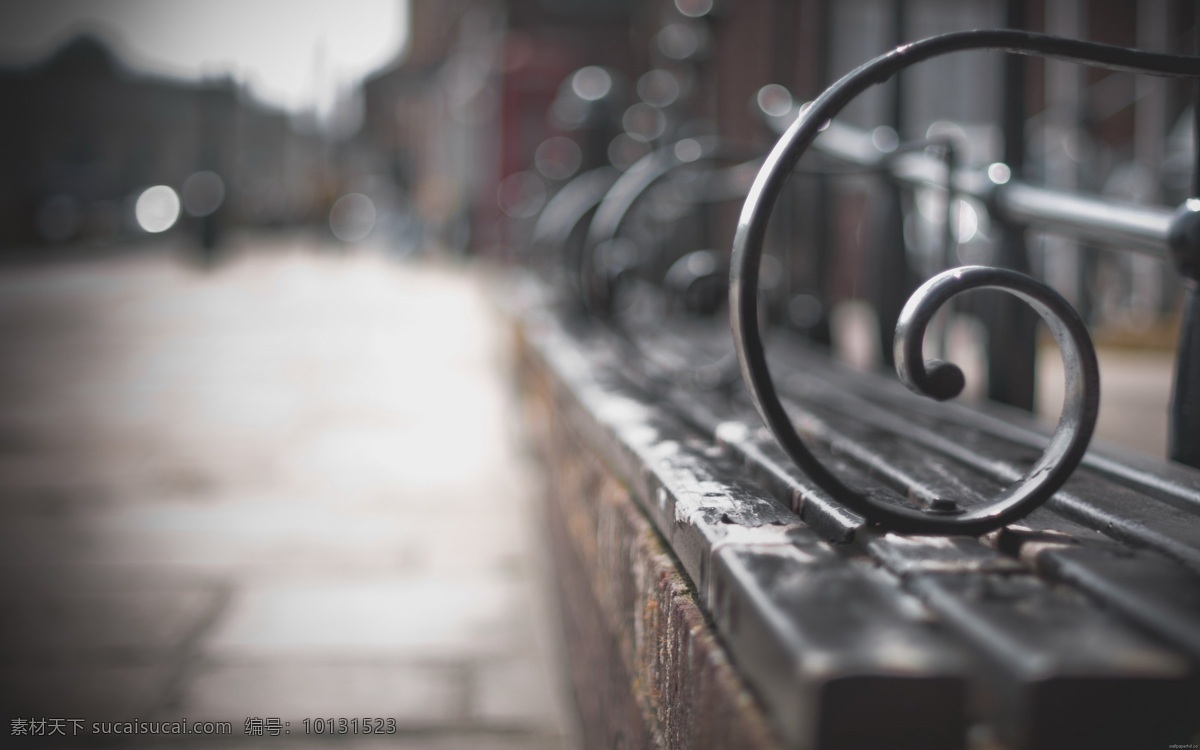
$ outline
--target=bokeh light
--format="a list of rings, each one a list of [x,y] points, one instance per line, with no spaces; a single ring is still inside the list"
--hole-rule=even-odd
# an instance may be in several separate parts
[[[179,218],[181,206],[179,196],[171,187],[164,185],[157,185],[146,189],[138,197],[135,206],[135,217],[138,224],[144,231],[152,233],[161,233],[171,228]]]
[[[547,191],[544,183],[537,175],[530,171],[522,171],[509,176],[500,183],[497,193],[498,205],[505,214],[513,218],[523,219],[535,216],[545,204],[547,197]]]
[[[344,242],[357,242],[366,238],[374,229],[377,215],[374,203],[369,197],[360,193],[350,193],[339,198],[331,208],[329,219],[330,229],[336,237]]]
[[[219,208],[225,197],[225,183],[219,175],[211,171],[202,171],[191,174],[185,181],[182,190],[182,199],[184,208],[189,215],[196,217],[202,217],[210,215]]]
[[[675,4],[680,13],[691,18],[699,18],[713,12],[714,8],[714,4],[713,0],[675,0]]]
[[[642,101],[657,107],[666,107],[675,103],[679,98],[681,91],[679,79],[669,71],[661,69],[655,69],[643,74],[637,81],[637,92]]]
[[[655,140],[664,134],[667,124],[666,118],[661,109],[642,102],[631,105],[625,112],[622,119],[622,125],[625,131],[634,139],[648,143]]]
[[[676,22],[666,25],[655,37],[656,45],[661,53],[672,60],[683,61],[704,56],[708,50],[709,42],[705,28],[696,22]]]
[[[575,72],[571,80],[571,87],[576,96],[586,101],[597,101],[605,97],[612,91],[613,81],[611,74],[601,66],[587,66]]]
[[[608,159],[617,169],[624,171],[651,152],[650,146],[646,142],[637,140],[627,133],[621,133],[611,141],[607,150]]]
[[[778,84],[767,84],[759,89],[756,95],[756,101],[760,110],[769,116],[776,117],[783,117],[790,113],[793,107],[793,99],[789,90]]]
[[[546,177],[553,180],[565,180],[572,176],[579,168],[582,162],[582,152],[579,146],[571,139],[563,136],[555,136],[548,139],[539,145],[534,156],[536,170]]]

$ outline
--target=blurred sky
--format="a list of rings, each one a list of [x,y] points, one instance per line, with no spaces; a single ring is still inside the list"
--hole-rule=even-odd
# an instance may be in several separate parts
[[[126,63],[138,69],[189,77],[230,75],[248,85],[257,98],[294,111],[327,109],[342,90],[401,55],[408,37],[408,0],[197,0],[189,2],[145,0],[0,0],[0,66],[35,63],[77,33],[90,30],[110,43]]]

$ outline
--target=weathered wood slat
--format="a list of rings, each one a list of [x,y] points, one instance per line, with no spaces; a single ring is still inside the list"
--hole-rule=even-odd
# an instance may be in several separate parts
[[[1200,634],[1200,610],[1196,602],[1200,595],[1200,578],[1173,561],[1148,553],[1139,553],[1109,541],[1102,535],[1047,510],[1039,510],[1025,521],[1041,530],[1055,530],[1067,533],[1050,546],[1043,543],[1037,552],[1011,550],[1039,567],[1039,572],[1049,581],[1074,587],[1158,638],[1196,657],[1196,647]],[[964,540],[956,540],[950,549],[942,545],[951,543],[924,544],[905,556],[902,551],[913,543],[911,539],[888,536],[896,541],[888,546],[875,539],[865,546],[871,555],[899,575],[907,575],[907,565],[965,567],[981,567],[1012,572],[1017,563],[1010,557],[997,555],[973,540],[969,548]],[[923,455],[905,455],[902,441],[886,441],[879,460],[889,453],[893,461],[899,456],[908,468],[919,463]],[[1076,550],[1077,542],[1091,542],[1087,550]],[[764,451],[751,456],[750,460],[762,463]],[[726,426],[725,436],[736,431]],[[770,471],[782,471],[775,464]],[[747,452],[746,442],[738,445]],[[838,426],[846,429],[845,419]],[[1104,544],[1104,553],[1096,548]],[[839,432],[836,439],[845,440]]]
[[[1082,525],[1061,514],[1061,508],[1052,504],[1028,517],[1024,523],[1040,530],[1052,530],[1068,534],[1060,543],[1091,542],[1087,551],[1074,551],[1073,546],[1042,545],[1038,554],[1045,555],[1041,572],[1047,580],[1072,586],[1168,643],[1195,656],[1196,639],[1200,637],[1200,613],[1193,602],[1200,594],[1200,579],[1191,571],[1151,553],[1139,553],[1113,542],[1091,527]],[[1000,482],[954,460],[936,457],[927,447],[909,443],[899,431],[880,436],[875,425],[864,425],[848,413],[871,416],[875,412],[846,406],[836,415],[806,403],[806,411],[825,414],[825,419],[808,419],[808,434],[830,445],[843,455],[851,455],[869,470],[876,470],[896,486],[906,480],[918,486],[928,496],[953,496],[968,507],[1000,487]],[[727,443],[734,443],[750,463],[761,465],[760,474],[794,474],[782,452],[766,436],[760,441],[730,441],[729,436],[740,431],[730,423],[723,428]],[[1093,495],[1109,493],[1135,509],[1148,503],[1163,510],[1162,498],[1135,493],[1130,485],[1083,471]],[[854,394],[832,394],[826,382],[814,387],[813,401],[851,404],[863,377],[856,374]],[[996,450],[988,435],[973,435],[970,444],[977,451]],[[1171,503],[1165,503],[1165,514],[1190,522],[1192,515]],[[877,542],[867,547],[873,556],[888,565]],[[1187,554],[1194,550],[1186,541],[1170,540],[1163,547],[1182,546]],[[960,417],[954,426],[959,432],[973,429]],[[1069,557],[1070,565],[1050,565],[1045,561]],[[901,393],[897,400],[912,402],[911,394]],[[956,492],[958,484],[965,484],[969,493]],[[837,431],[828,426],[835,417],[838,426]],[[877,394],[872,403],[884,403]],[[792,476],[793,484],[805,481]],[[1143,533],[1138,537],[1143,540],[1151,535]],[[922,422],[932,418],[923,414]]]
[[[1188,653],[1195,662],[1200,663],[1200,578],[1169,560],[1149,552],[1133,550],[1117,546],[1041,544],[1025,553],[1047,579],[1074,587],[1111,607],[1150,632]],[[1200,713],[1200,700],[1196,709]]]
[[[1080,707],[1092,700],[1096,681],[1103,675],[1105,696],[1141,696],[1153,682],[1152,694],[1168,697],[1166,714],[1139,714],[1150,722],[1142,726],[1143,734],[1157,732],[1165,717],[1178,720],[1181,703],[1193,692],[1187,662],[1139,637],[1097,610],[1032,577],[1025,564],[974,539],[905,537],[894,535],[873,538],[860,532],[855,539],[871,556],[901,578],[908,589],[923,596],[939,593],[926,601],[947,622],[950,629],[963,638],[990,664],[1005,664],[1004,648],[1018,648],[1030,653],[1061,653],[1064,663],[1047,668],[1052,676],[1045,679],[1023,670],[989,669],[982,684],[1004,706],[1023,706],[1025,725],[1013,710],[1000,722],[1007,730],[1009,739],[1031,747],[1057,747],[1095,744],[1094,729],[1099,722],[1068,721],[1066,713],[1062,722],[1080,731],[1073,736],[1062,726],[1036,720],[1035,716],[1048,715],[1062,707]],[[976,639],[977,622],[962,617],[959,608],[944,609],[948,603],[960,603],[943,591],[948,573],[972,576],[980,586],[1003,587],[1017,573],[1027,582],[1026,601],[1037,601],[1039,606],[1050,607],[1062,596],[1075,603],[1075,618],[1026,621],[991,619],[1001,638]],[[1170,630],[1200,632],[1200,618],[1170,600],[1170,586],[1153,591],[1144,588],[1135,599],[1124,582],[1114,581],[1110,590],[1088,589],[1107,604],[1117,604],[1130,620],[1145,625],[1150,618],[1146,611],[1159,613],[1151,622],[1160,637]],[[857,439],[864,446],[880,446],[878,461],[899,461],[902,467],[920,466],[923,455],[915,454],[895,436],[872,436],[859,432],[852,437],[823,428],[820,436],[834,445]],[[1160,662],[1174,665],[1153,680],[1121,670],[1128,665],[1128,651],[1113,648],[1106,638],[1133,644],[1156,654]],[[1087,664],[1096,680],[1081,680],[1071,673],[1070,659]],[[1105,622],[1101,637],[1080,641],[1074,637]],[[1143,601],[1159,605],[1152,609],[1138,608]],[[1053,690],[1042,686],[1046,679],[1055,681]],[[1125,737],[1129,734],[1101,734],[1108,737]],[[1176,574],[1187,573],[1175,565]],[[1172,636],[1167,643],[1179,643]],[[846,419],[838,425],[846,429]],[[1177,574],[1173,583],[1181,584]]]
[[[1127,748],[1143,745],[1162,745],[1179,736],[1180,726],[1194,711],[1192,686],[1187,661],[1127,630],[1097,610],[1081,596],[1063,588],[1049,586],[1029,575],[1004,576],[966,573],[928,573],[910,578],[910,586],[958,636],[969,639],[991,679],[982,684],[1005,687],[989,694],[999,737],[1015,746],[1037,750],[1071,747]]]
[[[980,539],[915,537],[881,533],[832,501],[792,465],[739,397],[680,388],[660,373],[638,375],[635,384],[620,374],[628,366],[603,338],[580,340],[551,325],[530,345],[559,394],[555,409],[630,491],[689,576],[732,658],[790,747],[849,747],[858,742],[897,747],[895,737],[945,737],[945,747],[962,747],[965,721],[980,721],[1010,747],[1123,747],[1132,736],[1185,739],[1196,689],[1200,595],[1191,561],[1193,517],[1185,506],[1143,493],[1101,471],[1081,470],[1062,494],[1017,525]],[[1006,440],[959,420],[936,432],[931,417],[884,409],[891,397],[857,393],[862,376],[844,388],[806,372],[783,378],[801,428],[822,460],[856,486],[882,479],[894,502],[917,503],[948,496],[966,505],[981,501],[1016,475],[1033,455],[1030,444]],[[939,702],[964,698],[962,678],[970,674],[971,711],[914,720],[915,709],[903,708],[873,735],[862,735],[862,722],[844,722],[843,711],[866,700],[903,707],[914,694]],[[1118,501],[1140,505],[1116,532],[1105,520]],[[897,669],[897,653],[906,653],[916,672]],[[980,669],[960,672],[964,654]],[[1130,540],[1152,549],[1132,550]],[[1096,492],[1117,500],[1092,499]]]
[[[1036,577],[1024,563],[968,537],[921,537],[885,534],[866,543],[873,557],[902,579],[905,587],[922,598],[956,636],[965,639],[987,668],[981,684],[985,699],[994,702],[1001,736],[1015,746],[1037,748],[1091,746],[1120,748],[1134,738],[1177,736],[1195,687],[1188,661],[1167,647],[1139,635],[1074,592]],[[1090,711],[1106,704],[1110,710],[1094,715]]]
[[[740,667],[757,676],[761,693],[782,726],[782,733],[799,741],[801,747],[840,748],[956,748],[965,747],[966,712],[964,683],[957,651],[941,644],[926,629],[918,629],[897,605],[898,591],[878,582],[873,577],[818,545],[813,537],[810,544],[785,545],[772,550],[737,548],[719,552],[714,616]]]
[[[727,450],[740,457],[747,473],[781,498],[786,500],[802,520],[823,538],[836,543],[849,543],[865,523],[862,517],[838,504],[800,472],[763,428],[751,427],[747,422],[731,419],[720,424],[715,433],[716,440]]]
[[[1046,444],[1048,433],[1031,422],[1027,414],[992,405],[982,408],[971,408],[955,403],[938,403],[910,394],[893,378],[874,376],[822,361],[820,357],[792,352],[784,359],[793,367],[802,367],[804,375],[793,379],[793,385],[811,399],[817,392],[822,399],[832,396],[859,412],[871,404],[897,422],[938,432],[972,447],[979,446],[988,452],[1004,450],[1003,461],[1016,461],[1036,455]],[[1182,517],[1200,518],[1200,471],[1178,464],[1168,463],[1109,448],[1093,448],[1084,460],[1080,475],[1098,477],[1109,486],[1122,486],[1153,501],[1150,506],[1170,506],[1182,512]]]
[[[591,448],[573,420],[567,418],[555,401],[557,389],[535,363],[524,362],[528,416],[540,420],[534,427],[549,476],[546,509],[567,633],[573,683],[589,749],[604,750],[614,747],[645,747],[774,750],[782,746],[706,621],[692,590],[622,482]]]
[[[638,399],[633,389],[593,379],[597,360],[574,359],[564,339],[541,350],[554,374],[570,382],[556,404],[561,418],[573,425],[590,419],[594,424],[579,431],[582,439],[608,467],[643,468],[628,481],[635,497],[669,543],[709,607],[723,641],[791,748],[864,748],[868,747],[959,748],[963,746],[966,691],[957,647],[934,636],[928,623],[912,614],[913,604],[897,589],[879,584],[872,574],[840,556],[761,489],[731,478],[709,442],[707,451],[696,443],[702,436]],[[865,702],[911,708],[931,700],[947,708],[939,712],[890,711],[871,722],[857,721],[850,709]],[[762,587],[757,576],[769,568],[786,581],[807,581],[809,587]],[[854,607],[826,607],[837,591],[849,594]]]
[[[1135,490],[1125,484],[1108,480],[1085,467],[1077,471],[1057,494],[1047,502],[1046,508],[1120,541],[1150,548],[1175,559],[1200,574],[1200,514]],[[896,409],[886,409],[867,402],[857,394],[812,377],[803,380],[793,377],[788,384],[813,404],[805,407],[818,416],[837,412],[839,426],[857,421],[867,422],[872,428],[886,430],[894,439],[949,458],[962,467],[969,467],[995,482],[1014,482],[1035,456],[1030,447],[996,439],[977,429],[956,424],[934,424],[929,416],[917,419]],[[906,404],[917,399],[897,398],[898,403]]]
[[[1046,432],[1029,423],[1028,414],[997,405],[967,407],[956,403],[936,403],[926,399],[913,397],[897,381],[886,376],[882,378],[823,362],[815,357],[805,357],[806,368],[826,381],[833,380],[844,384],[860,397],[920,424],[936,427],[951,425],[983,433],[991,438],[1037,450],[1046,444]],[[1200,511],[1200,472],[1188,466],[1160,461],[1110,447],[1093,447],[1083,462],[1084,466],[1101,475],[1155,498],[1182,508]]]

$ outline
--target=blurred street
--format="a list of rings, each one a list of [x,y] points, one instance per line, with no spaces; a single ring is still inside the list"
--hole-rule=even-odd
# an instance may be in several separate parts
[[[0,699],[14,726],[3,726],[4,746],[271,747],[429,748],[449,750],[570,747],[566,698],[542,564],[535,490],[509,409],[504,330],[472,271],[395,260],[368,249],[335,249],[298,236],[264,241],[207,271],[170,246],[113,258],[0,268]],[[228,736],[120,734],[122,722],[181,722],[194,732],[200,722],[231,722]]]

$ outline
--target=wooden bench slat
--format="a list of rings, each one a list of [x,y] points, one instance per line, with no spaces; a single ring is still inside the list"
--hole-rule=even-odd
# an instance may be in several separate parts
[[[1125,484],[1106,480],[1085,467],[1076,471],[1059,492],[1047,502],[1045,507],[1121,541],[1155,549],[1200,573],[1200,514],[1137,492]],[[810,376],[800,385],[795,377],[786,379],[789,385],[820,406],[811,409],[819,413],[838,412],[844,420],[868,422],[873,428],[889,431],[895,438],[946,456],[998,482],[1009,482],[1021,477],[1022,467],[1034,458],[1029,447],[992,439],[984,433],[967,426],[925,424],[867,402],[858,395]]]
[[[1146,568],[1127,560],[1123,576],[1108,576],[1086,556],[1059,554],[1047,544],[1033,555],[1036,534],[1062,543],[1068,534],[1091,545],[1121,545],[1067,517],[1042,508],[1027,518],[1035,525],[1022,540],[1018,529],[1007,529],[984,540],[957,537],[933,538],[880,534],[824,496],[748,418],[747,407],[643,377],[649,393],[619,376],[618,355],[602,338],[582,343],[562,334],[539,340],[540,357],[563,391],[561,407],[611,469],[622,475],[692,580],[738,666],[764,702],[772,719],[797,746],[819,740],[821,723],[790,712],[794,706],[836,705],[836,693],[823,697],[827,685],[811,672],[814,654],[843,665],[863,656],[863,645],[884,637],[854,621],[853,609],[885,625],[882,632],[907,634],[928,666],[952,664],[961,644],[990,666],[975,687],[986,700],[980,709],[985,720],[1031,748],[1094,739],[1085,726],[1068,729],[1046,718],[1053,712],[1159,695],[1162,711],[1140,714],[1178,722],[1179,701],[1195,687],[1186,632],[1198,622],[1192,603],[1169,602],[1172,588],[1189,583],[1191,573],[1172,560],[1155,557],[1168,567]],[[839,427],[823,434],[840,453],[818,444],[815,449],[854,484],[887,465],[853,460],[848,444],[888,443],[884,458],[899,465],[898,477],[930,484],[958,460],[938,457],[927,466],[930,451],[919,443],[889,443],[898,432],[873,424],[878,408],[872,405],[849,421],[844,413],[852,399],[844,395],[811,410]],[[882,660],[866,671],[875,676],[840,684],[849,696],[891,694],[903,680]],[[978,492],[990,491],[1000,480],[968,464],[963,481]],[[933,639],[914,612],[914,595],[933,613],[946,637]],[[923,674],[930,696],[946,689],[955,669],[931,669]],[[1168,585],[1134,588],[1156,570],[1173,572]],[[991,447],[994,439],[976,432],[975,448]],[[845,594],[816,604],[818,591]],[[889,573],[862,567],[868,557]],[[826,618],[840,622],[836,641]],[[821,538],[841,542],[830,548]]]
[[[1006,574],[1029,573],[1029,568],[1018,559],[1003,554],[973,537],[947,536],[913,536],[885,533],[872,537],[864,546],[869,555],[902,580],[928,573],[1002,573]]]
[[[823,538],[836,543],[850,543],[865,522],[862,517],[838,504],[805,476],[791,461],[774,440],[761,429],[750,427],[746,422],[731,419],[721,423],[715,433],[717,442],[742,460],[744,468],[750,476],[781,499],[786,499],[796,511],[800,519]]]
[[[1049,432],[1033,422],[1028,413],[991,403],[967,405],[954,402],[937,402],[911,394],[893,377],[862,372],[839,364],[823,361],[819,354],[809,351],[798,351],[799,345],[783,348],[778,357],[792,367],[803,368],[806,379],[815,376],[817,382],[827,386],[832,384],[862,400],[886,410],[898,418],[934,429],[958,428],[958,434],[977,433],[990,439],[1039,452],[1045,446]],[[1081,465],[1094,473],[1162,502],[1170,504],[1190,513],[1200,514],[1200,470],[1180,464],[1158,460],[1113,447],[1093,445]]]
[[[559,401],[569,423],[593,422],[580,430],[607,465],[618,470],[642,467],[629,481],[635,497],[671,546],[708,608],[729,651],[792,747],[831,748],[903,747],[920,748],[962,748],[966,686],[958,646],[935,636],[928,623],[912,615],[913,603],[831,549],[767,493],[733,477],[733,466],[722,472],[716,453],[707,457],[696,442],[704,437],[643,399],[625,383],[601,382],[602,360],[576,356],[565,337],[543,342],[539,353],[570,393]],[[866,699],[898,706],[929,699],[951,707],[940,713],[901,711],[867,724],[852,717],[851,708]],[[754,576],[770,566],[789,580],[811,580],[813,590],[763,589]],[[825,602],[836,590],[849,593],[855,607],[802,606],[804,597]],[[772,655],[764,661],[755,661],[765,647]],[[799,603],[787,597],[802,595]]]
[[[1194,640],[1200,637],[1200,613],[1180,603],[1180,591],[1200,590],[1200,579],[1177,564],[1163,559],[1143,571],[1129,558],[1124,558],[1125,576],[1111,576],[1091,565],[1092,558],[1076,556],[1070,568],[1075,574],[1068,576],[1049,575],[1050,579],[1076,587],[1129,621],[1195,655]],[[861,423],[841,414],[836,432],[823,423],[823,441],[840,447],[839,453],[851,454],[868,468],[887,475],[894,484],[902,481],[923,482],[928,494],[954,493],[954,483],[970,482],[968,489],[994,490],[1001,484],[953,461],[949,467],[895,434],[893,440],[870,434],[876,427],[854,428]],[[758,466],[757,473],[777,478],[773,489],[787,497],[808,481],[788,467],[791,463],[769,436],[755,442],[743,439],[748,429],[729,422],[723,429],[725,443],[739,451],[745,460]],[[1025,520],[1038,528],[1068,532],[1074,540],[1112,545],[1108,537],[1051,510],[1041,508]],[[1114,489],[1107,477],[1088,476],[1088,482],[1100,485],[1093,493],[1109,491],[1131,506],[1148,502],[1142,495],[1130,496],[1131,488],[1121,483]],[[925,548],[912,557],[925,556],[923,564],[942,565],[979,565],[970,555],[941,556],[936,549]],[[867,547],[873,556],[899,574],[905,572],[896,560],[887,557],[895,553],[874,540]],[[1149,586],[1141,584],[1155,579],[1159,575],[1171,585]],[[1013,561],[991,558],[988,564],[1000,567],[1010,566]],[[1167,504],[1164,512],[1177,515],[1181,509]],[[863,446],[861,452],[847,449],[855,445]],[[731,436],[740,432],[743,438],[731,441]],[[1166,540],[1167,548],[1178,540]],[[965,472],[969,481],[957,477]],[[945,485],[938,481],[948,474]],[[815,407],[805,405],[808,410],[820,411]],[[839,540],[849,541],[844,533]],[[818,392],[829,395],[824,387]]]
[[[1124,617],[1196,656],[1200,637],[1200,578],[1178,564],[1146,552],[1138,553],[1109,541],[1099,534],[1081,534],[1083,528],[1049,511],[1039,510],[1038,517],[1047,519],[1041,527],[1062,530],[1071,529],[1079,540],[1091,543],[1082,551],[1063,544],[1042,545],[1038,558],[1071,561],[1066,565],[1047,566],[1046,573],[1050,579],[1077,587]],[[900,562],[924,566],[957,565],[1006,567],[1012,561],[964,551],[963,540],[953,544],[954,554],[941,554],[948,542],[932,543],[915,548],[911,557],[895,558],[897,544],[902,549],[913,544],[912,538],[889,535],[892,545],[887,549],[878,539],[868,544],[869,552],[900,575],[905,571]],[[908,468],[920,462],[920,454],[907,456],[904,448],[888,447],[875,459],[881,463],[886,460],[899,461]],[[849,421],[841,420],[838,427],[846,431]],[[1130,490],[1122,485],[1119,494],[1127,494]],[[1140,496],[1130,502],[1146,502]],[[867,436],[855,435],[860,441]],[[891,446],[904,446],[899,441]]]
[[[1111,545],[1101,548],[1091,545],[1070,545],[1044,544],[1028,552],[1028,557],[1047,579],[1068,584],[1107,604],[1147,630],[1188,653],[1195,662],[1200,663],[1200,578],[1171,561],[1154,554]]]
[[[992,689],[1001,737],[1024,748],[1096,747],[1121,748],[1168,741],[1193,714],[1194,684],[1186,661],[1108,618],[1075,592],[1047,585],[1032,576],[960,573],[926,573],[910,578],[910,588],[981,655]]]
[[[893,592],[814,544],[759,550],[739,548],[722,550],[718,557],[714,619],[740,666],[757,677],[763,698],[787,735],[801,747],[842,748],[963,748],[966,726],[965,693],[960,656],[902,614]]]

